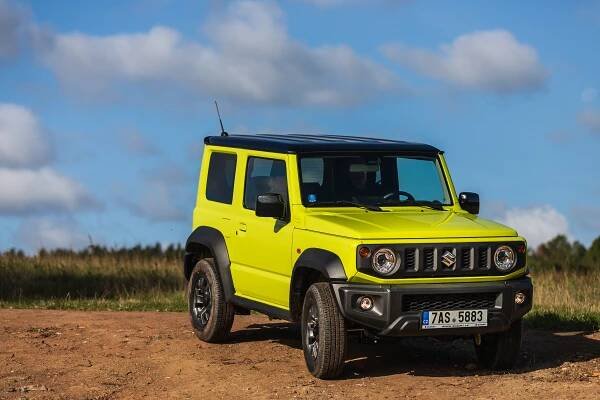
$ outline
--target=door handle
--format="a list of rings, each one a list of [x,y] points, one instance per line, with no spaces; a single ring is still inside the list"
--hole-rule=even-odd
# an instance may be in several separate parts
[[[247,228],[247,225],[244,223],[240,223],[239,226],[239,231],[244,232],[246,232]]]

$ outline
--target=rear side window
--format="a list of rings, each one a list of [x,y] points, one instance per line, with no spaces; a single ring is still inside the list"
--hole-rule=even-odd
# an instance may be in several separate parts
[[[209,200],[228,204],[232,203],[237,156],[234,154],[213,152],[211,155],[208,173],[206,191],[206,198]]]
[[[288,199],[286,171],[285,161],[254,157],[249,157],[247,165],[244,199],[244,207],[251,210],[255,210],[256,206],[256,200],[258,195],[269,193],[276,193],[281,195],[286,203]]]

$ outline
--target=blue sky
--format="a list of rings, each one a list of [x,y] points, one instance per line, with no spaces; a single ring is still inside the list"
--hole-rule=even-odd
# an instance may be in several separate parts
[[[473,2],[302,0],[278,2],[149,0],[88,2],[0,1],[0,248],[80,247],[92,242],[116,246],[155,242],[170,243],[183,242],[189,234],[203,137],[220,131],[211,100],[219,99],[227,130],[234,133],[309,132],[375,136],[427,142],[444,149],[458,191],[479,191],[484,215],[514,226],[535,246],[561,232],[588,245],[600,232],[600,169],[597,165],[600,135],[600,1]]]

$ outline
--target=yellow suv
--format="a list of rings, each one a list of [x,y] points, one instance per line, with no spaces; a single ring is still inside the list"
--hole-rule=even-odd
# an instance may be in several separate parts
[[[191,321],[197,336],[206,342],[226,341],[236,314],[248,314],[252,309],[272,317],[300,323],[305,360],[310,373],[319,378],[336,378],[343,370],[348,331],[361,332],[368,337],[439,335],[473,337],[479,362],[490,369],[511,369],[519,355],[523,316],[531,309],[533,290],[526,266],[526,241],[511,228],[479,217],[479,196],[472,192],[456,194],[442,151],[430,145],[390,140],[344,136],[314,135],[224,135],[206,137],[193,223],[193,231],[187,241],[184,268]]]

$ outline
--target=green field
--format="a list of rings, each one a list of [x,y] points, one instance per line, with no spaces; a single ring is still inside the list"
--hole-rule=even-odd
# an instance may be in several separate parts
[[[110,250],[98,247],[82,252],[60,251],[46,252],[30,257],[18,252],[8,252],[0,255],[0,307],[102,310],[153,311],[180,311],[187,310],[183,293],[185,284],[182,272],[182,252],[180,248],[163,250],[158,246],[153,247]]]
[[[183,255],[180,248],[162,249],[158,246],[143,248],[139,246],[131,249],[107,249],[96,247],[79,252],[66,251],[42,252],[34,256],[27,256],[19,252],[7,252],[0,255],[0,307],[129,311],[186,311],[181,261]],[[600,330],[600,266],[590,265],[588,259],[580,265],[565,262],[566,267],[547,266],[543,258],[548,256],[548,252],[530,257],[535,288],[533,311],[527,317],[528,325],[535,328],[574,330]]]

